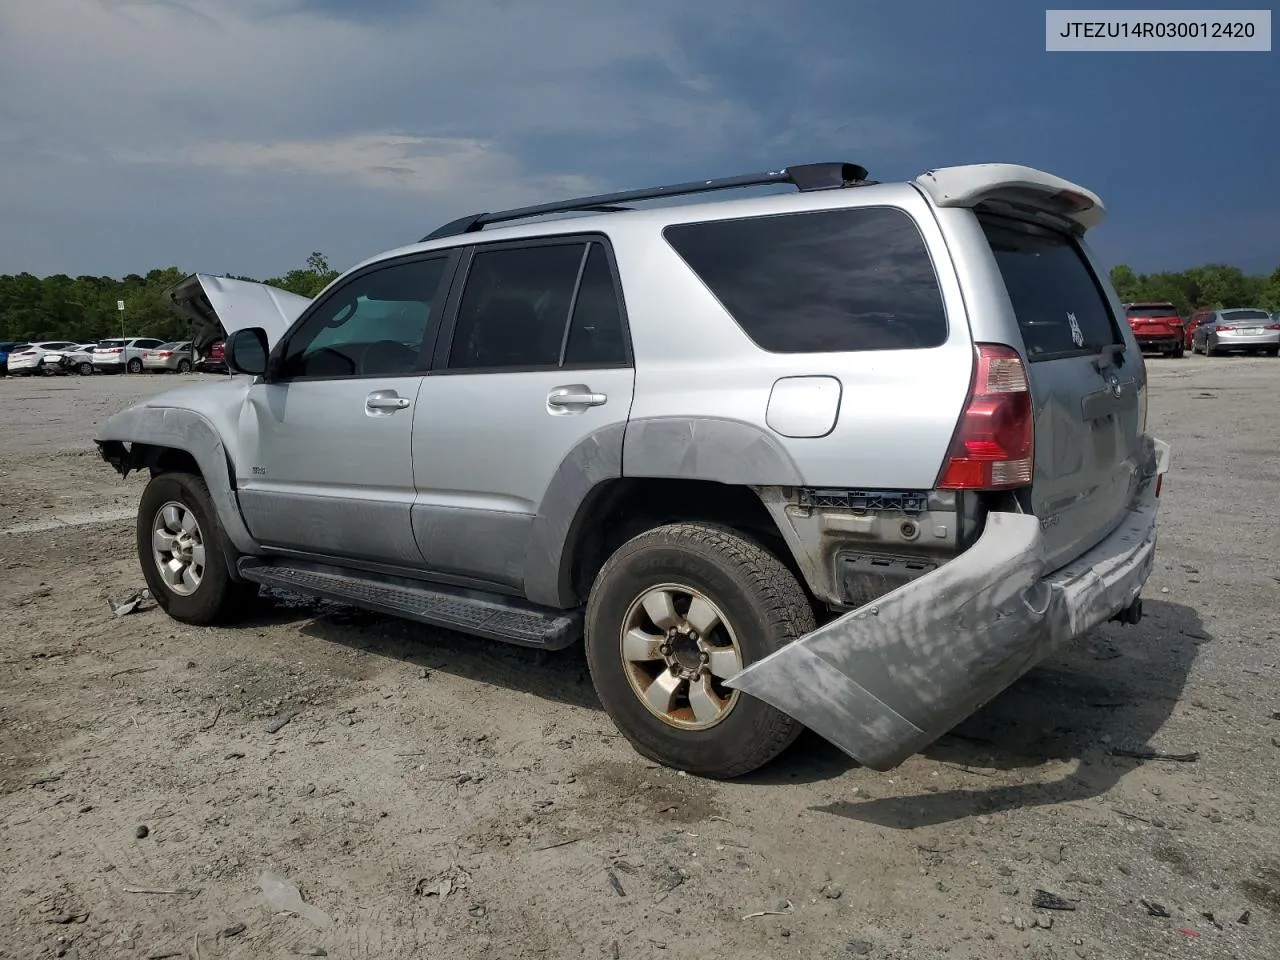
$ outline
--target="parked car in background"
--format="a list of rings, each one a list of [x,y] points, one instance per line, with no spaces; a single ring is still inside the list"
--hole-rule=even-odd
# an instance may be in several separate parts
[[[92,359],[92,352],[98,344],[90,342],[80,344],[63,352],[61,360],[62,369],[69,373],[73,372],[82,375],[92,375],[95,371]]]
[[[91,355],[87,352],[96,344],[78,344],[74,343],[70,346],[59,350],[47,352],[42,361],[42,371],[46,373],[64,374],[74,372],[85,373],[84,366],[87,365],[89,374],[93,372],[91,360]]]
[[[1213,311],[1210,317],[1201,321],[1194,330],[1192,352],[1202,352],[1207,356],[1234,351],[1264,353],[1270,356],[1280,355],[1280,322],[1276,321],[1268,311],[1256,308],[1234,308]]]
[[[1212,317],[1215,312],[1212,308],[1201,308],[1194,311],[1191,316],[1184,325],[1184,348],[1195,353],[1194,342],[1195,330],[1199,325]]]
[[[112,338],[100,341],[92,355],[92,361],[96,370],[103,372],[122,372],[139,373],[143,371],[142,351],[159,347],[163,341],[155,338]]]
[[[1125,304],[1127,320],[1142,351],[1161,352],[1164,356],[1182,357],[1185,349],[1182,319],[1175,304],[1167,302],[1140,302]]]
[[[220,340],[213,343],[208,347],[207,352],[198,356],[195,361],[195,368],[201,372],[213,372],[222,373],[227,372],[225,360],[225,341]]]
[[[52,374],[61,372],[61,352],[77,345],[68,341],[40,341],[16,346],[8,357],[8,374],[13,375]],[[45,357],[52,355],[51,361],[47,365]]]
[[[0,341],[0,376],[7,375],[9,353],[15,349],[27,346],[25,343],[10,341]]]
[[[144,351],[141,358],[144,369],[151,371],[187,373],[193,369],[193,357],[192,346],[189,341],[172,341]]]

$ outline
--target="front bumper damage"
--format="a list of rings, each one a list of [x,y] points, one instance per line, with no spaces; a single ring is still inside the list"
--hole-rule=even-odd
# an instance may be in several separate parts
[[[1066,566],[1047,572],[1040,523],[1033,515],[997,512],[989,514],[984,531],[974,546],[938,569],[824,625],[735,675],[726,684],[767,702],[823,736],[865,766],[880,771],[892,769],[951,729],[1068,641],[1132,607],[1152,570],[1156,537],[1159,479],[1169,468],[1169,445],[1153,440],[1153,469],[1144,477],[1122,522],[1099,544]]]

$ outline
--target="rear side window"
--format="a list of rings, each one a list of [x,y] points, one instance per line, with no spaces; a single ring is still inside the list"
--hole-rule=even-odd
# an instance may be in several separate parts
[[[937,347],[946,342],[948,330],[941,294],[930,256],[917,226],[904,211],[891,208],[856,208],[667,226],[663,235],[751,339],[764,350],[779,353],[870,351]]]
[[[450,370],[528,370],[576,366],[601,367],[624,365],[628,362],[621,306],[605,246],[598,242],[576,241],[565,243],[544,243],[487,250],[481,248],[475,253],[462,295],[448,361]]]
[[[994,255],[1014,309],[1030,361],[1074,354],[1099,352],[1103,346],[1122,343],[1102,289],[1075,241],[1066,235],[1021,222],[993,217],[979,218]]]

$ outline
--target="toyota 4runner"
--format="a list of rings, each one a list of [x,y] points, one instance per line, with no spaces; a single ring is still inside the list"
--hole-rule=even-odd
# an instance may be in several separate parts
[[[140,566],[159,604],[180,622],[214,625],[243,614],[260,585],[343,602],[492,640],[556,650],[582,640],[601,705],[643,756],[708,777],[740,776],[777,756],[806,725],[872,769],[888,770],[941,735],[1061,645],[1104,621],[1136,622],[1154,555],[1158,501],[1169,448],[1146,434],[1146,368],[1122,307],[1084,240],[1105,213],[1096,194],[1041,170],[1001,163],[935,169],[909,182],[874,183],[860,166],[833,162],[470,216],[350,269],[311,302],[259,284],[195,274],[171,291],[172,302],[212,339],[225,333],[230,379],[171,391],[115,414],[97,432],[101,455],[121,472],[150,471],[136,521]],[[778,184],[796,192],[634,209],[630,202]]]

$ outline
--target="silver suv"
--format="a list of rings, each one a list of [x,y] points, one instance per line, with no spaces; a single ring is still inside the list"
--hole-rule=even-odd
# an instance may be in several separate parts
[[[1155,547],[1157,506],[1169,446],[1146,435],[1146,367],[1117,298],[1082,238],[1105,214],[1096,194],[1043,171],[1003,163],[935,169],[910,182],[873,183],[856,164],[811,164],[767,173],[600,196],[465,218],[347,271],[311,302],[256,284],[196,274],[170,294],[195,325],[224,327],[231,379],[179,389],[115,414],[97,433],[102,456],[120,471],[150,470],[136,526],[141,567],[158,601],[176,620],[207,625],[239,616],[260,584],[338,601],[490,639],[554,650],[582,639],[601,704],[639,753],[707,777],[740,776],[777,756],[807,725],[871,768],[887,771],[945,732],[1059,646],[1106,620],[1137,622]],[[632,210],[629,202],[784,183],[798,192]]]

